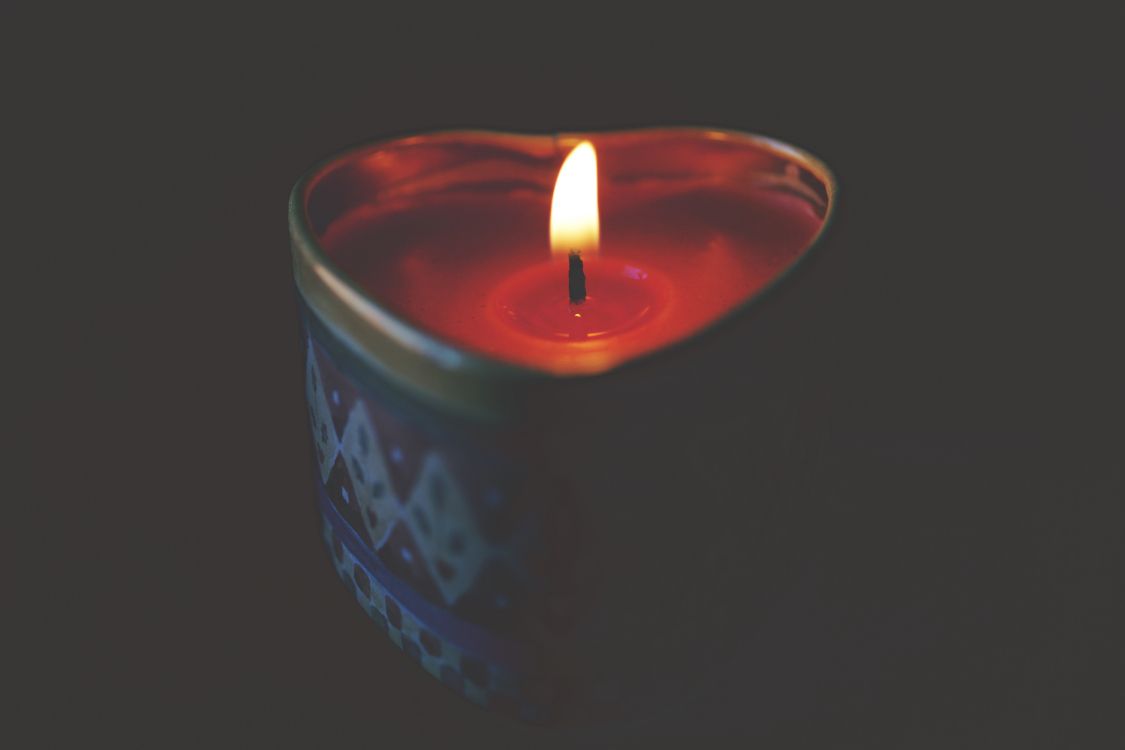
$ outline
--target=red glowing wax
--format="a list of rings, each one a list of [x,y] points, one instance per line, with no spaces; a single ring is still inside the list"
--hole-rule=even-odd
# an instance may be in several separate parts
[[[568,299],[566,257],[552,257],[547,230],[554,177],[575,139],[477,134],[450,134],[407,139],[354,155],[338,182],[357,194],[355,205],[339,216],[315,217],[315,185],[309,212],[327,255],[379,304],[416,327],[469,350],[515,364],[560,374],[599,372],[691,336],[761,291],[799,259],[823,226],[828,186],[796,156],[742,136],[714,132],[667,130],[586,136],[598,150],[601,227],[600,253],[584,258],[589,297],[580,305]]]
[[[671,291],[667,280],[644,269],[641,265],[610,258],[594,257],[584,263],[588,294],[584,301],[576,303],[569,299],[567,280],[568,264],[564,258],[528,267],[500,283],[486,301],[486,309],[493,313],[500,324],[534,337],[573,344],[620,336],[659,317],[668,307]]]

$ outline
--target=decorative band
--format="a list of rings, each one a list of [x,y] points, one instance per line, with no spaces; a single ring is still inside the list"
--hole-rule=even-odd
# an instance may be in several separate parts
[[[365,571],[377,585],[427,624],[428,629],[444,640],[455,642],[492,662],[514,670],[529,662],[531,656],[516,643],[498,638],[480,626],[457,618],[448,610],[428,601],[387,569],[325,496],[323,487],[318,487],[319,505],[322,515],[332,525],[335,536],[347,549],[352,557],[360,561]]]
[[[483,707],[509,714],[527,721],[543,721],[546,717],[545,707],[528,700],[521,687],[523,681],[512,665],[486,656],[466,642],[476,639],[459,639],[460,643],[439,634],[421,613],[427,603],[413,596],[397,596],[376,575],[371,556],[355,537],[354,532],[331,506],[322,501],[323,537],[331,553],[335,569],[363,609],[392,642],[430,674],[462,696]]]

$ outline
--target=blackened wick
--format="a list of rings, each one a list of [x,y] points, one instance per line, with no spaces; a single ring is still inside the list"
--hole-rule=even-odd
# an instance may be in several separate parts
[[[586,285],[586,279],[582,260],[579,252],[575,251],[571,251],[569,255],[569,296],[571,304],[575,304],[584,302],[587,296]]]

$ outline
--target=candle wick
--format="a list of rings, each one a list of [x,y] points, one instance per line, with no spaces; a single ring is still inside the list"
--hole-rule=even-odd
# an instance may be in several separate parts
[[[571,304],[578,304],[584,302],[587,296],[586,285],[586,278],[580,252],[576,251],[571,251],[569,255],[569,296]]]

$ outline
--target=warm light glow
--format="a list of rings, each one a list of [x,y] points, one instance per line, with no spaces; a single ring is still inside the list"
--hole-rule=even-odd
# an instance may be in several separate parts
[[[552,251],[555,255],[564,255],[576,251],[588,256],[597,253],[599,246],[599,220],[597,196],[597,166],[595,149],[589,141],[583,141],[572,150],[563,163],[556,182],[552,200],[550,219],[550,240]]]

